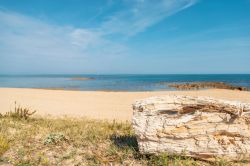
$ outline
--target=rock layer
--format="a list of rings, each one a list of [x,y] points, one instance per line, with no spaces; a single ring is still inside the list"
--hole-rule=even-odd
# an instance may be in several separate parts
[[[155,153],[166,152],[171,154],[175,154],[209,160],[215,159],[217,157],[222,157],[231,160],[237,160],[242,159],[250,161],[250,104],[233,101],[217,100],[212,98],[202,97],[178,96],[167,96],[163,97],[154,97],[138,101],[133,104],[133,118],[132,122],[135,132],[141,153]]]

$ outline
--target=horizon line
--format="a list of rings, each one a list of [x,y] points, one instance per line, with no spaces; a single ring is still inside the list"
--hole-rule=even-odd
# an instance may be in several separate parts
[[[58,73],[42,73],[38,74],[0,74],[0,76],[35,76],[54,75],[250,75],[250,73],[138,73],[134,74],[128,73],[94,73],[90,74],[90,73]]]

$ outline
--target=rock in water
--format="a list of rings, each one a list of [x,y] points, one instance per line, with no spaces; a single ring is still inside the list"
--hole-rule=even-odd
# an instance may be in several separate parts
[[[250,161],[250,104],[233,101],[217,100],[212,98],[202,97],[178,96],[166,96],[164,97],[154,97],[138,101],[133,104],[133,118],[132,122],[135,132],[141,153],[158,153],[163,152],[185,156],[189,156],[201,159],[212,160],[218,157],[230,160],[237,160],[242,159]]]

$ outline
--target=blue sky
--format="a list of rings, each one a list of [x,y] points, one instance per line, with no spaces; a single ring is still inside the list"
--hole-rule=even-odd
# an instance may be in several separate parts
[[[250,73],[250,0],[22,0],[0,0],[0,74],[69,74],[73,73],[90,74],[119,74],[123,73],[136,74],[143,74],[208,73]]]

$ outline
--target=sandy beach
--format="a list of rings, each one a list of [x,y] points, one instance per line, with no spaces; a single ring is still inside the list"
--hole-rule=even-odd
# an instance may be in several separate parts
[[[167,91],[145,92],[115,92],[93,91],[75,91],[55,90],[33,89],[11,88],[0,88],[0,105],[1,107],[0,112],[4,112],[8,111],[12,108],[13,109],[15,101],[23,107],[27,107],[31,109],[37,110],[37,115],[47,116],[47,115],[59,117],[63,116],[76,117],[85,117],[89,118],[100,119],[130,121],[132,116],[132,103],[137,100],[153,96],[172,95],[208,96],[220,99],[235,100],[245,102],[250,102],[250,92],[243,91],[215,89],[209,90],[183,91]]]

